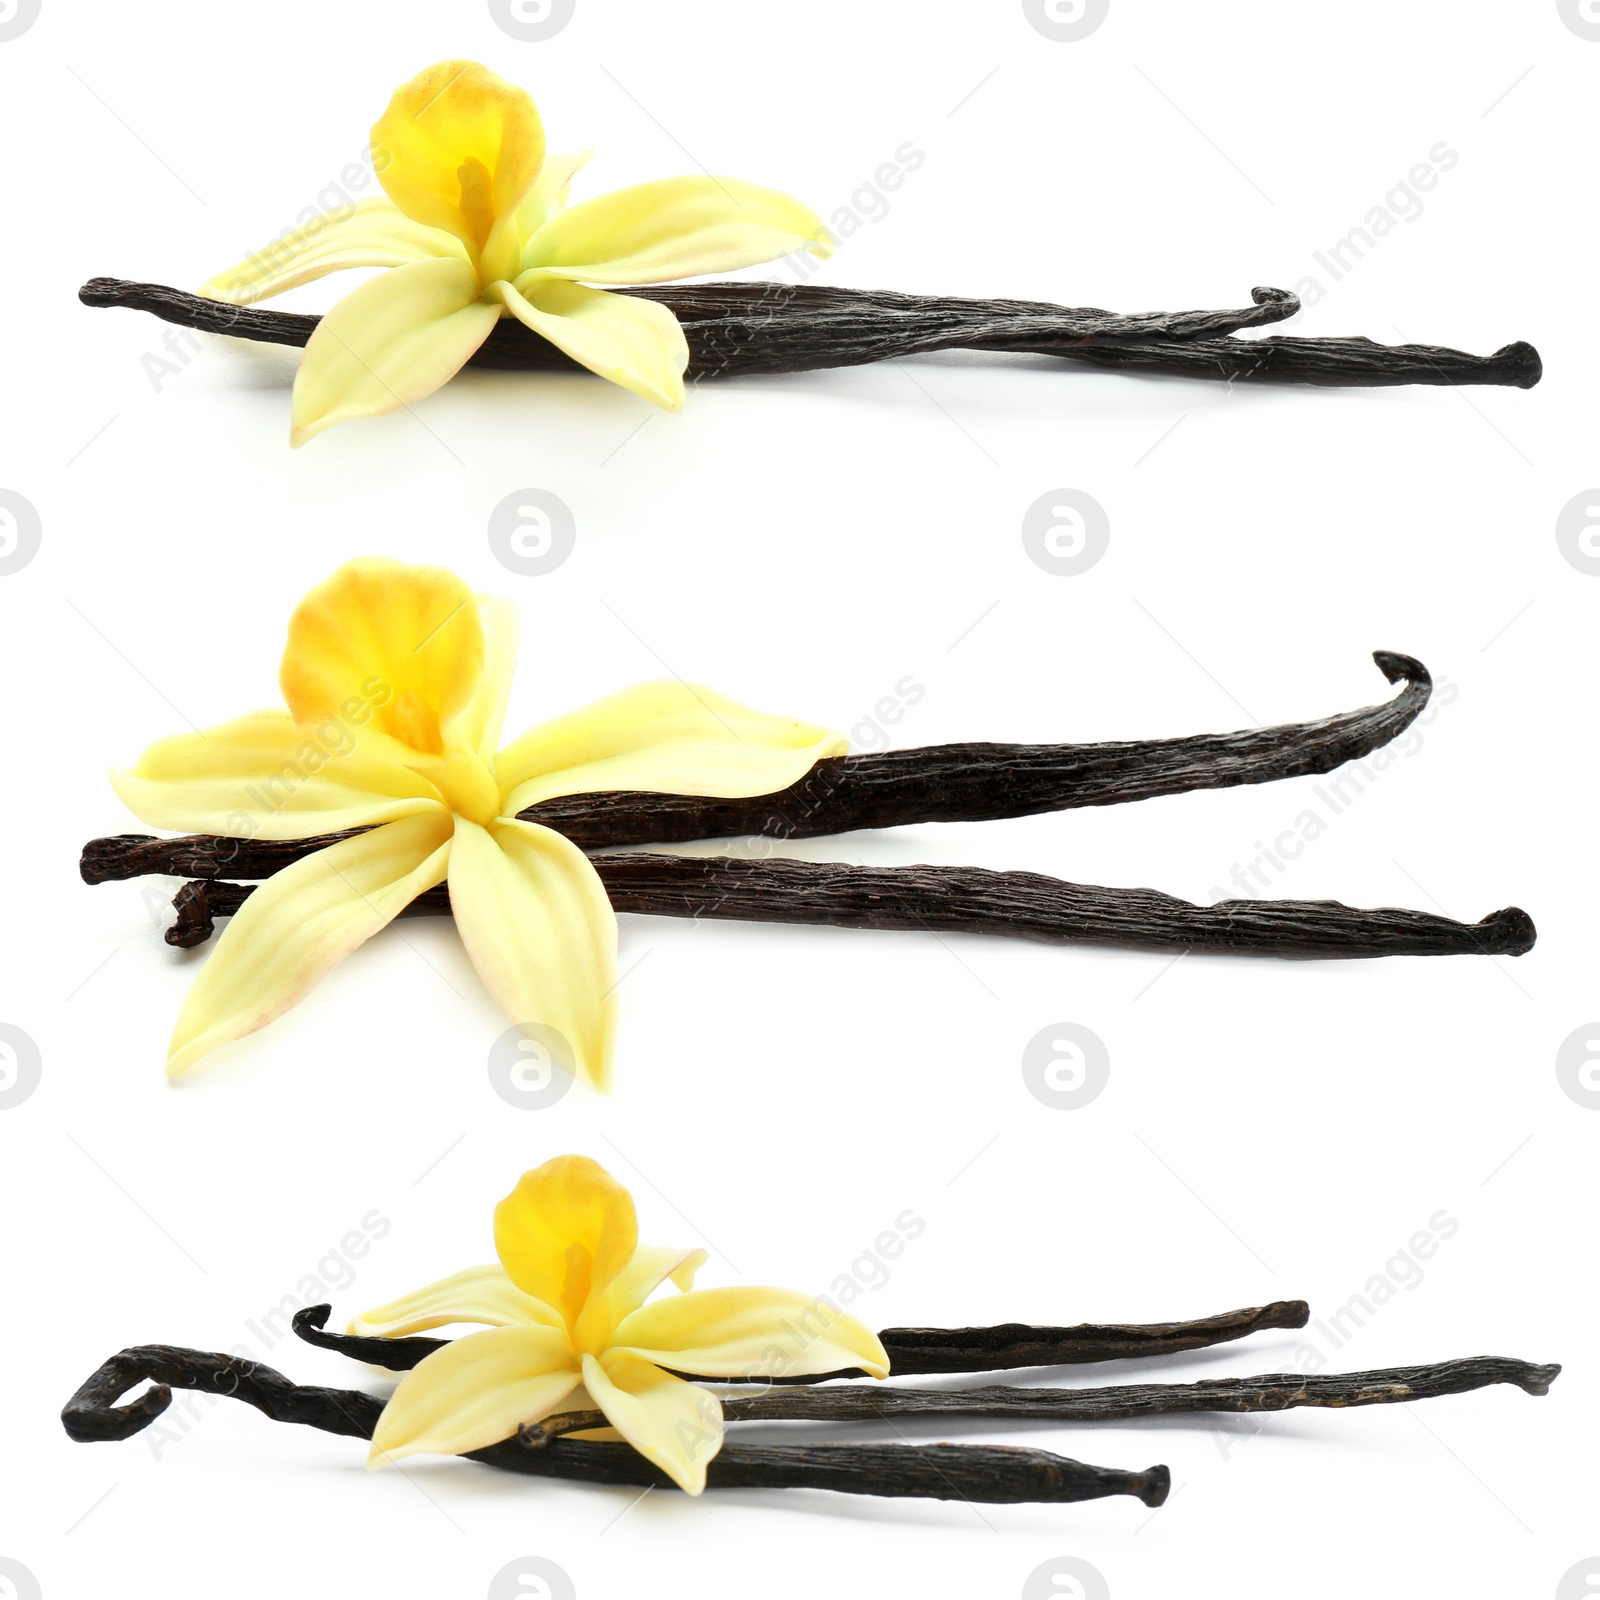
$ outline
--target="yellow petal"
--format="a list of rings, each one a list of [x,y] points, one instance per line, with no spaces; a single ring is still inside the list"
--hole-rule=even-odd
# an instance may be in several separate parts
[[[457,927],[475,968],[505,1013],[548,1046],[552,1031],[567,1048],[551,1047],[559,1060],[564,1055],[577,1075],[602,1092],[609,1086],[616,1012],[616,923],[609,899],[591,863],[573,843],[548,828],[515,821],[496,821],[487,829],[459,818],[449,869],[450,899]]]
[[[557,795],[617,790],[738,797],[775,793],[800,780],[819,760],[848,753],[846,736],[796,719],[753,711],[701,685],[663,679],[626,689],[532,729],[503,750],[495,761],[507,815]]]
[[[610,1345],[617,1322],[639,1307],[669,1278],[681,1291],[691,1290],[696,1272],[708,1259],[706,1250],[639,1246],[632,1259],[603,1293],[593,1294],[574,1327],[575,1344],[584,1349],[603,1349]]]
[[[516,1288],[502,1266],[496,1264],[468,1268],[360,1315],[349,1323],[347,1332],[353,1336],[398,1337],[457,1323],[481,1323],[493,1326],[526,1324],[562,1328],[566,1325],[555,1309]]]
[[[111,783],[124,804],[147,825],[170,830],[271,840],[296,839],[384,822],[440,808],[442,796],[433,783],[396,763],[359,747],[358,736],[374,715],[372,703],[357,692],[323,716],[298,726],[284,710],[254,713],[211,728],[158,741],[145,749],[134,769],[112,772]]]
[[[477,600],[484,641],[483,667],[477,690],[461,724],[461,739],[491,766],[502,735],[503,722],[513,682],[519,639],[519,615],[515,603],[505,597],[479,594]]]
[[[278,680],[287,705],[296,721],[311,723],[324,719],[355,695],[374,704],[373,729],[394,739],[407,753],[442,755],[449,725],[473,704],[483,680],[486,647],[477,598],[465,581],[441,567],[409,565],[383,557],[362,557],[347,563],[302,598],[291,617]]]
[[[640,1246],[626,1268],[614,1280],[610,1291],[623,1316],[644,1303],[669,1278],[678,1289],[685,1292],[692,1288],[695,1275],[708,1259],[708,1253],[702,1248],[685,1249],[670,1247]]]
[[[491,1329],[453,1340],[407,1372],[387,1403],[374,1432],[368,1466],[376,1467],[420,1453],[458,1454],[480,1449],[512,1435],[520,1424],[540,1420],[562,1402],[581,1380],[564,1330],[519,1325]]]
[[[577,172],[592,158],[593,150],[548,155],[537,179],[517,207],[515,219],[518,238],[523,241],[533,234],[547,219],[565,206],[571,181]]]
[[[691,1292],[651,1302],[622,1320],[615,1331],[615,1345],[670,1368],[716,1377],[763,1377],[806,1376],[859,1366],[878,1378],[888,1376],[889,1360],[879,1340],[866,1326],[821,1298],[790,1290],[743,1286]]]
[[[636,1213],[630,1193],[591,1158],[569,1155],[555,1158],[524,1174],[511,1194],[497,1205],[494,1221],[496,1250],[510,1279],[529,1296],[552,1306],[574,1325],[590,1297],[605,1290],[630,1263],[637,1245]]]
[[[574,205],[547,220],[525,245],[517,286],[527,292],[528,283],[542,277],[562,277],[597,283],[628,284],[652,283],[727,271],[769,261],[803,248],[824,260],[834,252],[829,234],[817,214],[790,196],[735,179],[698,175],[649,182],[609,193]]]
[[[528,94],[476,62],[454,59],[433,65],[399,88],[371,134],[374,163],[384,189],[401,211],[423,224],[449,231],[475,251],[482,251],[497,218],[511,213],[538,176],[544,155],[544,135],[537,109]]]
[[[201,296],[238,305],[251,305],[334,272],[351,268],[398,266],[410,261],[440,257],[467,260],[463,245],[452,235],[413,221],[384,198],[359,201],[347,210],[326,213],[273,241],[242,261],[209,279],[200,289]]]
[[[585,1354],[582,1366],[583,1383],[598,1407],[629,1444],[673,1479],[685,1491],[696,1496],[704,1490],[707,1465],[722,1446],[724,1427],[721,1404],[713,1394],[626,1352],[611,1351],[598,1358]]]
[[[168,1073],[177,1077],[212,1049],[261,1028],[292,1007],[343,958],[392,920],[412,899],[444,879],[449,855],[451,821],[441,807],[329,845],[261,882],[234,917],[188,991],[169,1046]]]
[[[341,421],[382,415],[410,405],[435,391],[456,374],[489,335],[501,313],[500,305],[483,302],[473,269],[460,258],[413,262],[390,270],[352,291],[321,319],[306,346],[293,390],[291,444],[298,446]]]
[[[663,305],[553,279],[530,286],[527,297],[508,282],[493,283],[487,293],[499,297],[514,316],[589,370],[668,410],[681,411],[684,399],[682,377],[688,361],[688,346],[675,316]]]

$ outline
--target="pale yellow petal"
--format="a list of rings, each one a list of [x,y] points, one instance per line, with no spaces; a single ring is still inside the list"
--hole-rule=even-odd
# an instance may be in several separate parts
[[[582,1366],[583,1382],[591,1397],[622,1436],[633,1448],[672,1478],[685,1491],[696,1496],[704,1490],[707,1465],[722,1447],[724,1427],[721,1404],[713,1394],[626,1352],[610,1351],[599,1358],[585,1354]]]
[[[526,240],[550,217],[566,205],[570,184],[574,176],[592,158],[592,148],[581,151],[547,155],[538,178],[517,207],[515,218],[519,240]]]
[[[346,563],[302,598],[291,617],[278,681],[293,718],[308,723],[324,719],[355,695],[375,706],[372,727],[414,753],[442,755],[450,722],[473,705],[482,683],[487,648],[476,595],[462,579],[442,567],[407,564],[375,555]]]
[[[608,897],[591,863],[571,841],[547,828],[503,819],[486,828],[459,819],[449,870],[450,899],[457,927],[475,969],[508,1016],[551,1048],[556,1057],[593,1087],[604,1091],[609,1085],[616,1014],[616,922]]]
[[[366,1312],[350,1322],[346,1332],[357,1337],[399,1337],[459,1323],[480,1323],[492,1326],[531,1325],[565,1328],[563,1318],[550,1306],[518,1289],[500,1264],[471,1267]]]
[[[449,381],[488,337],[501,313],[501,306],[483,301],[473,269],[462,259],[416,261],[393,269],[356,288],[320,320],[306,347],[293,390],[291,444],[298,446],[341,421],[382,415],[414,404]]]
[[[640,1306],[668,1279],[681,1291],[691,1290],[695,1275],[708,1259],[708,1252],[702,1248],[685,1249],[672,1247],[640,1246],[626,1268],[614,1280],[610,1290],[620,1310],[618,1315],[626,1315]]]
[[[538,176],[544,158],[544,134],[532,97],[477,62],[452,60],[434,64],[395,91],[388,108],[370,132],[375,167],[386,192],[400,210],[421,223],[449,231],[475,251],[482,251],[497,218],[510,215]]]
[[[488,292],[499,297],[514,316],[589,370],[672,412],[682,409],[684,397],[682,375],[688,363],[688,346],[673,312],[655,302],[614,294],[554,278],[531,286],[526,296],[506,281],[493,284]]]
[[[643,1304],[668,1278],[683,1292],[692,1288],[695,1274],[708,1258],[706,1250],[639,1246],[629,1264],[620,1272],[603,1293],[593,1294],[574,1328],[575,1340],[582,1349],[603,1349],[611,1343],[616,1323]]]
[[[374,1432],[368,1465],[375,1468],[419,1453],[459,1454],[477,1450],[512,1436],[521,1424],[540,1420],[572,1392],[581,1376],[564,1330],[524,1325],[494,1328],[453,1340],[407,1372],[386,1404]]]
[[[542,277],[562,277],[594,283],[631,284],[655,283],[732,270],[776,259],[802,248],[823,259],[832,254],[831,238],[816,213],[788,195],[736,179],[696,175],[644,183],[583,201],[549,218],[525,244],[517,286],[527,292],[528,284]]]
[[[336,964],[395,917],[412,900],[444,879],[449,855],[451,822],[447,812],[439,809],[395,821],[324,848],[272,875],[257,887],[230,922],[188,991],[169,1046],[168,1073],[178,1076],[212,1049],[263,1027],[297,1003]]]
[[[738,797],[775,793],[799,781],[820,760],[848,753],[846,736],[797,719],[757,712],[700,685],[662,679],[626,689],[532,729],[501,751],[495,763],[508,815],[557,795],[617,790]]]
[[[555,1308],[573,1325],[591,1296],[604,1290],[628,1267],[638,1245],[635,1207],[628,1191],[596,1162],[586,1156],[559,1156],[524,1174],[511,1194],[497,1205],[494,1220],[496,1250],[509,1277],[526,1294]]]
[[[414,221],[385,199],[372,198],[323,215],[275,239],[251,255],[208,280],[198,292],[205,297],[238,305],[252,305],[334,272],[351,268],[394,267],[412,261],[439,257],[466,260],[465,247],[450,234]]]
[[[433,783],[393,761],[360,748],[358,737],[375,715],[372,702],[358,693],[337,702],[327,714],[298,726],[284,710],[254,713],[207,729],[163,739],[146,748],[133,769],[111,772],[111,783],[124,804],[148,826],[176,831],[270,840],[290,840],[379,823],[441,808],[441,794]]]
[[[483,668],[477,691],[460,724],[460,738],[480,755],[481,759],[492,766],[502,735],[503,723],[512,686],[518,650],[520,621],[517,606],[509,598],[482,594],[476,596],[484,638]]]
[[[858,1367],[879,1378],[886,1377],[890,1364],[880,1341],[867,1327],[823,1298],[783,1289],[744,1286],[691,1292],[655,1300],[624,1318],[615,1331],[615,1345],[670,1368],[716,1377],[745,1376],[767,1378],[811,1375]]]

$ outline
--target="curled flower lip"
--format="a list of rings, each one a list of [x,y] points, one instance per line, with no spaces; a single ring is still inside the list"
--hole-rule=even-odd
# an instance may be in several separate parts
[[[705,688],[673,680],[641,684],[501,742],[516,653],[516,613],[507,602],[478,594],[450,572],[369,556],[345,565],[303,599],[291,619],[279,677],[285,706],[158,742],[111,781],[128,808],[149,825],[266,840],[310,840],[334,830],[365,829],[303,855],[242,908],[188,992],[169,1045],[168,1072],[179,1076],[216,1047],[260,1029],[297,1003],[335,965],[428,890],[445,885],[466,951],[493,996],[519,1026],[563,1039],[575,1072],[597,1089],[609,1086],[616,1016],[616,923],[595,866],[566,836],[516,814],[544,797],[627,788],[742,798],[780,789],[849,747],[842,735],[798,720],[756,712]]]
[[[349,1327],[355,1336],[396,1338],[453,1323],[487,1323],[487,1330],[450,1341],[412,1367],[387,1403],[373,1433],[369,1464],[375,1468],[417,1453],[462,1454],[482,1449],[573,1404],[597,1409],[627,1442],[691,1495],[700,1493],[723,1438],[723,1409],[715,1394],[677,1374],[715,1377],[820,1375],[848,1365],[885,1378],[890,1363],[879,1340],[863,1324],[822,1300],[796,1291],[749,1287],[694,1291],[693,1280],[707,1253],[639,1245],[633,1198],[601,1166],[586,1157],[568,1155],[528,1172],[495,1211],[496,1265],[468,1269],[364,1314]],[[653,1301],[649,1298],[669,1280],[682,1292]]]
[[[397,90],[371,137],[375,171],[387,195],[313,220],[205,282],[203,296],[247,306],[343,269],[392,268],[357,288],[325,315],[307,346],[295,383],[291,443],[298,446],[341,421],[384,414],[417,402],[455,376],[505,316],[517,319],[583,366],[668,410],[682,409],[688,346],[676,316],[662,304],[593,287],[637,285],[735,270],[806,249],[822,259],[833,253],[829,234],[814,212],[789,196],[736,179],[701,174],[640,184],[568,206],[569,185],[591,152],[547,155],[542,124],[532,98],[478,63],[456,59],[433,64]]]

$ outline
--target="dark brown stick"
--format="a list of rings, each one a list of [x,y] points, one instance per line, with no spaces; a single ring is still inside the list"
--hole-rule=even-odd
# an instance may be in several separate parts
[[[1304,1328],[1309,1321],[1309,1306],[1304,1300],[1291,1300],[1235,1310],[1198,1319],[1139,1325],[1036,1326],[1019,1323],[952,1329],[907,1327],[885,1329],[879,1334],[897,1376],[976,1372],[1161,1357],[1238,1340],[1266,1330]]]
[[[1153,1508],[1164,1503],[1170,1490],[1170,1471],[1164,1464],[1137,1471],[1104,1468],[1038,1449],[982,1445],[821,1444],[802,1446],[724,1445],[708,1465],[707,1482],[710,1488],[808,1488],[882,1497],[957,1500],[979,1503],[1071,1503],[1126,1494]],[[540,1463],[546,1451],[529,1451],[513,1439],[471,1453],[469,1458],[506,1470],[545,1476],[674,1489],[674,1481],[623,1443],[572,1440],[555,1442],[563,1456],[549,1471]]]
[[[958,348],[1062,355],[1085,343],[1190,341],[1213,339],[1288,320],[1302,309],[1298,295],[1268,286],[1253,289],[1249,308],[1125,314],[1095,308],[1069,308],[1047,302],[923,295],[822,285],[726,282],[717,284],[648,286],[629,291],[667,306],[690,333],[692,350],[698,342],[702,366],[735,372],[792,370],[788,363],[830,355],[835,366]]]
[[[1197,790],[1263,783],[1298,776],[1326,773],[1385,746],[1407,729],[1428,703],[1433,684],[1425,665],[1406,655],[1378,650],[1373,658],[1390,683],[1405,681],[1403,692],[1389,702],[1317,720],[1216,735],[1072,745],[971,743],[934,746],[825,760],[789,789],[770,796],[734,800],[628,792],[565,796],[528,808],[522,815],[591,848],[741,836],[807,838],[863,829],[941,822],[980,821],[1131,802]]]
[[[1253,310],[1123,316],[1091,308],[1074,309],[1034,302],[974,300],[804,285],[726,283],[686,287],[672,285],[619,291],[666,304],[681,319],[690,349],[689,378],[800,371],[860,364],[949,349],[977,349],[1054,355],[1097,365],[1179,376],[1340,386],[1402,384],[1506,384],[1531,388],[1542,374],[1538,354],[1524,342],[1505,346],[1487,359],[1432,345],[1383,346],[1364,339],[1235,340],[1232,331],[1281,320],[1298,312],[1299,300],[1286,290],[1256,289]],[[201,331],[293,346],[304,346],[320,317],[225,305],[158,284],[95,277],[78,292],[84,305],[132,307]],[[476,366],[516,370],[574,371],[576,363],[514,319],[505,318],[471,361]]]
[[[364,830],[354,829],[304,840],[268,841],[201,835],[166,838],[135,833],[88,840],[80,855],[80,877],[91,885],[149,875],[207,878],[229,877],[262,879],[333,843]]]
[[[1075,884],[1033,873],[944,866],[873,867],[779,859],[758,860],[632,853],[596,856],[592,862],[618,913],[934,932],[966,932],[1151,951],[1268,956],[1286,959],[1364,959],[1388,956],[1522,955],[1534,946],[1533,920],[1519,908],[1505,908],[1469,925],[1430,913],[1390,908],[1361,911],[1333,901],[1225,901],[1201,907],[1150,889],[1125,889]],[[255,886],[197,879],[178,890],[167,942],[187,949],[212,937],[215,917],[233,915]],[[442,885],[413,900],[401,916],[450,915],[449,893]]]
[[[1167,1467],[1157,1465],[1139,1473],[1101,1468],[1035,1449],[957,1445],[923,1447],[875,1444],[760,1447],[725,1444],[707,1467],[711,1487],[804,1487],[881,1496],[968,1500],[985,1503],[1071,1502],[1127,1493],[1152,1506],[1163,1503],[1171,1482]],[[173,1387],[241,1400],[274,1419],[347,1436],[371,1438],[384,1404],[378,1398],[355,1391],[297,1385],[272,1368],[235,1357],[165,1345],[128,1348],[107,1360],[74,1394],[62,1412],[63,1427],[75,1442],[122,1440],[150,1425],[171,1403]],[[624,1443],[557,1439],[534,1451],[513,1438],[468,1454],[468,1458],[505,1470],[540,1476],[670,1488],[673,1481]],[[156,1385],[123,1407],[115,1404],[128,1389],[147,1379]]]
[[[768,1394],[722,1396],[723,1415],[729,1422],[818,1421],[842,1423],[919,1416],[1099,1423],[1147,1417],[1200,1413],[1261,1413],[1307,1407],[1336,1409],[1430,1399],[1506,1383],[1541,1397],[1561,1371],[1560,1365],[1537,1365],[1514,1359],[1479,1357],[1416,1366],[1337,1374],[1278,1373],[1248,1378],[1206,1380],[1189,1384],[1144,1384],[1075,1389],[997,1385],[964,1390],[922,1390],[879,1385],[780,1390]],[[602,1411],[580,1410],[552,1416],[518,1429],[518,1440],[533,1450],[564,1434],[610,1426]]]
[[[1478,357],[1441,347],[1409,344],[1389,347],[1362,337],[1317,337],[1272,336],[1257,340],[1220,339],[1118,345],[1091,343],[1061,354],[1098,369],[1237,382],[1294,383],[1331,387],[1446,386],[1499,385],[1530,389],[1542,378],[1542,360],[1533,345],[1521,341],[1507,344],[1488,357]]]
[[[878,1334],[896,1376],[962,1373],[1159,1357],[1231,1342],[1268,1329],[1297,1329],[1308,1325],[1309,1307],[1296,1299],[1184,1321],[1137,1325],[1036,1326],[1018,1323],[956,1329],[888,1328]],[[293,1332],[306,1342],[368,1364],[406,1371],[451,1341],[419,1336],[395,1338],[343,1335],[325,1331],[332,1307],[321,1303],[302,1309],[293,1316]],[[855,1368],[797,1379],[695,1379],[699,1382],[787,1382],[813,1384],[866,1375]]]
[[[239,1400],[251,1405],[275,1421],[295,1423],[346,1436],[370,1438],[383,1408],[382,1399],[355,1391],[298,1385],[277,1371],[253,1360],[160,1344],[127,1348],[106,1360],[76,1391],[60,1414],[66,1433],[78,1443],[125,1440],[146,1427],[169,1408],[174,1387]],[[115,1404],[130,1388],[147,1379],[154,1386],[124,1405]]]
[[[1378,650],[1373,658],[1390,683],[1405,681],[1403,692],[1386,703],[1313,721],[1224,734],[1076,745],[963,743],[823,760],[789,789],[765,796],[731,799],[632,792],[604,792],[561,797],[527,808],[519,815],[561,832],[585,849],[739,836],[806,838],[870,828],[937,822],[990,820],[1325,773],[1371,753],[1403,733],[1426,706],[1433,686],[1425,665],[1406,655]],[[344,834],[278,843],[127,835],[90,841],[80,860],[80,874],[91,884],[155,872],[186,877],[263,878]]]

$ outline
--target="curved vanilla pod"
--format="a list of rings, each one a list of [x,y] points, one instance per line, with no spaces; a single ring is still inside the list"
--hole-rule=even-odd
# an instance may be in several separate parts
[[[585,849],[748,835],[805,838],[865,829],[937,822],[979,821],[1130,802],[1198,790],[1257,784],[1304,775],[1320,775],[1368,755],[1403,734],[1427,705],[1433,686],[1427,668],[1413,657],[1380,649],[1372,657],[1389,683],[1404,682],[1403,692],[1385,703],[1316,720],[1215,735],[1079,744],[949,744],[823,760],[789,789],[774,795],[736,800],[626,792],[558,797],[529,808],[521,815],[565,834]]]
[[[1097,1467],[1037,1449],[945,1444],[926,1446],[865,1444],[762,1446],[724,1444],[707,1467],[708,1487],[817,1488],[878,1496],[969,1500],[983,1503],[1070,1502],[1130,1494],[1150,1507],[1162,1504],[1170,1488],[1170,1471],[1159,1465],[1137,1472]],[[163,1344],[127,1348],[104,1362],[74,1394],[62,1412],[63,1429],[78,1443],[124,1440],[153,1423],[170,1405],[174,1387],[240,1400],[274,1420],[364,1439],[372,1438],[384,1401],[358,1391],[298,1385],[270,1367],[237,1357]],[[527,1444],[514,1437],[466,1455],[469,1460],[528,1475],[664,1488],[676,1488],[672,1479],[624,1442],[563,1439]],[[154,1385],[126,1405],[116,1404],[128,1390],[146,1379]]]
[[[788,789],[764,796],[733,799],[626,791],[565,795],[527,808],[520,817],[549,826],[587,849],[741,836],[808,838],[875,827],[1005,818],[1326,773],[1387,745],[1412,725],[1432,695],[1432,678],[1421,661],[1396,652],[1376,651],[1372,657],[1389,682],[1404,682],[1402,692],[1388,702],[1315,720],[1223,734],[1081,744],[959,743],[825,759]],[[97,883],[154,873],[188,877],[262,878],[346,835],[336,834],[295,841],[259,841],[195,835],[168,839],[128,834],[89,841],[79,867],[85,882]]]

